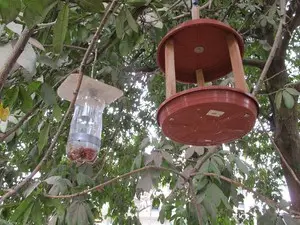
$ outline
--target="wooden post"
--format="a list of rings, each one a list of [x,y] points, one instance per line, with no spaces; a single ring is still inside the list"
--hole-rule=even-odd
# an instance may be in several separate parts
[[[175,94],[176,94],[176,77],[175,66],[175,62],[174,45],[173,40],[169,40],[166,44],[165,47],[165,68],[166,86],[166,98],[168,98]]]
[[[193,5],[192,8],[192,19],[199,19],[200,16],[199,11],[199,6],[197,5]]]
[[[198,86],[200,86],[200,87],[205,85],[205,82],[203,73],[202,69],[198,69],[200,70],[196,70],[196,77]],[[192,8],[192,19],[198,19],[200,18],[199,7],[198,5],[193,5]]]
[[[239,88],[246,92],[248,92],[248,89],[245,77],[242,60],[238,43],[233,35],[228,35],[227,38],[227,43],[228,45],[231,62],[235,83],[236,88]]]
[[[202,69],[198,69],[200,70],[196,70],[197,83],[199,87],[203,87],[205,84],[204,76],[203,73]]]

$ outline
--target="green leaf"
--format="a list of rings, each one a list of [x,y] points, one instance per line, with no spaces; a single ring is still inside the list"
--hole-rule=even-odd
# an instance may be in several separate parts
[[[283,92],[282,91],[278,91],[277,93],[276,91],[275,100],[275,104],[277,109],[280,109],[282,101]]]
[[[211,203],[213,202],[209,201],[211,200],[207,198],[202,201],[204,202],[202,202],[204,207],[208,213],[209,214],[210,214],[212,220],[215,221],[216,221],[217,213],[216,215],[217,210],[215,205]]]
[[[78,0],[77,2],[79,6],[85,10],[90,11],[88,12],[93,12],[97,13],[102,12],[105,10],[104,6],[101,0]]]
[[[173,159],[171,155],[172,154],[170,154],[167,152],[163,150],[161,150],[162,157],[171,165],[173,165]]]
[[[130,52],[131,50],[126,38],[125,38],[120,42],[119,46],[119,50],[121,55],[123,56],[127,56]]]
[[[4,108],[6,107],[10,107],[8,108],[12,109],[18,98],[19,94],[19,88],[20,87],[16,86],[14,87],[13,87],[9,89],[5,92],[3,103],[4,104]]]
[[[24,15],[24,20],[28,27],[31,28],[33,27],[37,24],[42,23],[44,19],[51,9],[57,4],[57,0],[24,0],[23,2],[25,6]]]
[[[31,203],[27,209],[26,210],[23,216],[23,225],[26,225],[28,221],[30,215],[32,211],[33,205],[34,205],[32,201]]]
[[[45,146],[47,144],[49,135],[50,125],[48,122],[45,122],[43,127],[40,132],[38,142],[38,146],[39,152],[41,152]]]
[[[134,161],[131,167],[131,171],[138,168],[141,168],[142,164],[142,160],[143,156],[142,153],[139,153],[134,160]]]
[[[125,31],[124,28],[124,24],[126,17],[124,9],[122,9],[118,15],[116,19],[116,33],[118,38],[121,39],[123,38],[123,35]]]
[[[38,186],[41,182],[40,181],[37,181],[29,183],[28,187],[26,189],[23,193],[24,197],[27,198]]]
[[[235,160],[237,167],[242,173],[247,175],[249,174],[249,170],[246,164],[237,157],[236,156]]]
[[[56,94],[52,87],[46,83],[43,83],[42,87],[41,88],[41,95],[46,104],[51,105],[58,103],[56,101]]]
[[[30,83],[27,88],[29,93],[31,94],[37,91],[41,85],[41,82],[37,81],[34,81]]]
[[[284,89],[292,95],[299,96],[300,95],[300,91],[299,93],[295,88],[286,88]]]
[[[64,3],[62,3],[62,6],[60,11],[58,15],[58,17],[53,29],[54,33],[53,42],[53,48],[55,53],[60,54],[63,48],[64,43],[68,29],[69,12],[69,8],[68,4]]]
[[[288,92],[284,90],[283,93],[283,98],[285,106],[289,109],[293,108],[293,107],[295,103],[295,101],[292,95]]]
[[[52,114],[56,121],[59,122],[61,121],[62,117],[62,112],[60,107],[56,104],[55,103],[53,110],[53,114]]]
[[[158,221],[162,224],[164,224],[166,215],[165,208],[164,204],[161,208],[160,212],[159,213]]]
[[[273,210],[269,210],[263,215],[258,217],[257,224],[268,225],[272,225],[276,224],[277,216],[277,215]]]
[[[67,191],[68,187],[71,187],[72,185],[70,181],[68,179],[60,177],[61,176],[53,176],[48,178],[44,181],[51,185],[53,185],[49,191],[49,194],[52,195],[56,195],[63,194]]]
[[[76,175],[76,177],[78,185],[82,186],[86,185],[87,186],[94,186],[95,184],[93,180],[88,176],[80,172]]]
[[[7,24],[8,23],[14,20],[18,15],[21,9],[21,1],[19,0],[1,0],[0,3],[0,14],[3,22]]]
[[[74,201],[67,210],[66,221],[67,221],[67,225],[74,225],[91,224],[89,223],[90,219],[90,214],[88,211],[89,206],[86,204],[82,202],[78,201]]]
[[[14,211],[10,219],[11,221],[15,221],[15,222],[20,220],[24,215],[26,212],[28,208],[32,207],[32,199],[30,198],[26,198],[26,199],[22,201],[19,205]]]
[[[21,110],[26,113],[32,109],[33,107],[33,101],[27,90],[22,86],[19,89],[22,103],[21,104]]]
[[[33,213],[34,211],[34,216],[31,217],[33,222],[34,222],[34,225],[42,225],[44,224],[43,219],[43,214],[41,210],[41,205],[39,200],[36,200],[33,206],[32,211]]]
[[[131,13],[127,8],[126,11],[126,16],[128,23],[132,30],[135,30],[133,31],[138,32],[139,28],[139,27],[136,21],[133,17]]]
[[[286,225],[299,225],[299,223],[293,218],[288,214],[284,214],[283,216],[284,222],[285,220]]]
[[[0,218],[0,225],[11,225],[13,224],[9,222]]]

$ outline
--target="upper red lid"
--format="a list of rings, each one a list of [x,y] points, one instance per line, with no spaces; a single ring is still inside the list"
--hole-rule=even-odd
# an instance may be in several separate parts
[[[226,37],[230,34],[234,35],[240,48],[241,55],[243,55],[244,48],[242,37],[231,27],[219,21],[211,19],[197,19],[185,22],[174,28],[163,38],[158,47],[157,60],[159,66],[165,73],[165,55],[164,51],[166,42],[171,39],[174,41],[175,60],[176,80],[185,83],[197,83],[196,76],[196,70],[201,69],[203,70],[205,82],[208,82],[217,79],[226,75],[232,71],[230,59]]]

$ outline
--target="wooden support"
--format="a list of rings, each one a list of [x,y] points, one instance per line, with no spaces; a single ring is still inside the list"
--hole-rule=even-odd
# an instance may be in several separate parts
[[[175,62],[174,45],[173,40],[170,40],[166,43],[165,48],[165,67],[166,85],[166,98],[168,98],[175,94],[176,94],[176,77],[175,66]]]
[[[203,87],[205,84],[204,76],[203,73],[202,69],[198,69],[200,70],[196,70],[196,73],[197,83],[199,87]]]
[[[233,35],[228,35],[227,38],[227,43],[228,45],[231,62],[233,74],[234,75],[235,85],[236,88],[239,88],[246,92],[248,92],[248,89],[245,77],[242,60],[238,43],[237,42],[237,41]]]
[[[198,5],[193,5],[192,8],[192,19],[199,19],[200,18],[199,7]]]

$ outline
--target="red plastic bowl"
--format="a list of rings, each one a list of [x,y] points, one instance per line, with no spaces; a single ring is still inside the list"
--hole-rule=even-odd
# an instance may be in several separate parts
[[[162,103],[158,111],[157,118],[158,122],[161,127],[164,134],[171,139],[179,143],[198,146],[211,146],[229,142],[240,138],[247,134],[253,127],[255,123],[259,109],[258,104],[254,97],[240,90],[235,88],[215,86],[199,87],[187,90],[176,94]]]

